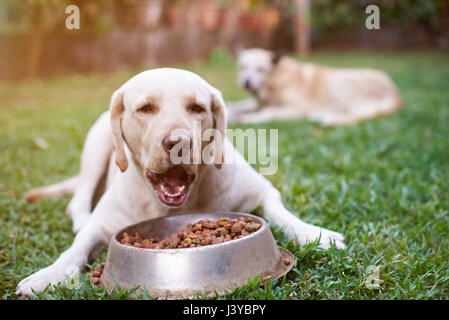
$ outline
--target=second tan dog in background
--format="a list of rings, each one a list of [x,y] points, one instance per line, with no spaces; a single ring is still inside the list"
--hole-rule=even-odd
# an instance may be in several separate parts
[[[310,63],[305,63],[262,49],[255,48],[238,51],[238,68],[239,74],[238,83],[252,94],[254,98],[235,103],[229,107],[229,121],[245,123],[254,123],[285,119],[306,119],[318,121],[325,125],[334,126],[348,125],[367,119],[392,113],[401,106],[401,100],[396,86],[385,72],[373,69],[342,69],[326,67]]]

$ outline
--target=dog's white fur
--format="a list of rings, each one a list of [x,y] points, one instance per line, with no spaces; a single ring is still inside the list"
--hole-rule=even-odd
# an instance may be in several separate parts
[[[98,244],[107,244],[112,235],[125,226],[156,217],[193,212],[234,211],[246,212],[263,205],[263,214],[277,224],[284,227],[287,233],[297,238],[301,244],[318,239],[321,247],[328,248],[333,241],[338,248],[345,248],[342,234],[302,222],[282,205],[280,193],[263,177],[250,166],[226,138],[223,144],[223,153],[231,156],[225,156],[225,162],[221,168],[211,165],[200,165],[195,168],[186,168],[194,171],[197,177],[184,204],[178,207],[168,207],[160,201],[144,173],[149,168],[162,172],[171,166],[167,156],[159,146],[164,135],[175,129],[186,127],[193,117],[200,117],[186,111],[185,106],[192,98],[203,102],[207,109],[202,116],[202,123],[209,127],[226,124],[226,118],[219,119],[224,115],[225,108],[221,93],[195,74],[184,70],[164,68],[151,70],[136,75],[115,92],[112,98],[110,111],[100,116],[87,135],[81,159],[81,167],[79,175],[59,184],[30,191],[25,196],[29,201],[74,191],[68,210],[73,220],[75,230],[79,230],[71,246],[51,265],[25,278],[17,285],[17,294],[32,295],[32,290],[43,291],[48,284],[64,283],[68,276],[67,271],[82,267],[88,260],[89,255]],[[94,192],[106,170],[107,175],[105,192],[91,214],[91,209]],[[157,99],[159,110],[157,114],[139,115],[137,109],[147,101]],[[237,163],[226,164],[227,158],[237,159]],[[113,164],[114,154],[117,165]],[[119,137],[116,130],[122,133]]]
[[[238,83],[252,94],[254,98],[239,102],[232,105],[228,104],[230,115],[229,121],[248,123],[254,123],[282,119],[296,119],[303,118],[320,122],[325,125],[334,126],[349,125],[370,118],[388,114],[393,112],[401,106],[401,101],[396,86],[385,72],[372,69],[341,69],[325,67],[310,63],[303,63],[288,57],[281,57],[272,52],[262,49],[254,48],[240,51],[238,55],[238,66],[239,72]]]

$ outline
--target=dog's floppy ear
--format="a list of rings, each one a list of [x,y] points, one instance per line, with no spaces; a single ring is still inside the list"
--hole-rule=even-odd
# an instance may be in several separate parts
[[[222,95],[220,91],[212,87],[212,103],[211,108],[214,121],[214,128],[220,132],[221,137],[221,141],[215,141],[215,147],[216,145],[215,154],[215,166],[220,169],[224,160],[223,147],[225,140],[226,136],[227,118],[227,112],[224,101]],[[221,163],[217,163],[217,159],[221,158]]]
[[[275,65],[279,62],[283,55],[282,51],[281,50],[277,50],[272,53],[272,64]]]
[[[121,125],[122,115],[124,111],[123,98],[123,92],[119,89],[114,92],[111,98],[110,106],[111,126],[112,127],[113,143],[115,151],[115,161],[117,165],[123,173],[128,167],[128,160],[127,160],[124,148],[124,141],[122,133],[122,129]]]

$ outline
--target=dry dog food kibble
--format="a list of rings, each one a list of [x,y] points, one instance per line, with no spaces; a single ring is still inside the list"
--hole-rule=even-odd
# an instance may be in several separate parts
[[[97,284],[100,282],[100,278],[103,272],[105,266],[105,262],[103,262],[99,265],[95,266],[95,267],[90,279],[93,284]]]
[[[164,239],[152,238],[146,239],[138,232],[133,236],[125,232],[122,234],[121,243],[126,245],[140,248],[159,249],[168,249],[181,248],[198,247],[225,242],[242,238],[260,229],[261,224],[257,223],[250,217],[241,217],[232,219],[226,217],[222,217],[216,221],[212,220],[200,220],[195,223],[187,225],[187,228]]]

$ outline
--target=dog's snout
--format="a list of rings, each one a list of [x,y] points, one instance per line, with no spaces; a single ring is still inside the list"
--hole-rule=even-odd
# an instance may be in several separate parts
[[[162,142],[163,147],[166,152],[170,153],[174,146],[178,144],[179,143],[185,144],[189,144],[189,147],[191,150],[192,146],[192,139],[190,136],[183,134],[169,134],[164,137],[164,138]]]
[[[249,79],[246,79],[244,82],[244,86],[246,89],[250,89],[251,87],[251,83]]]

